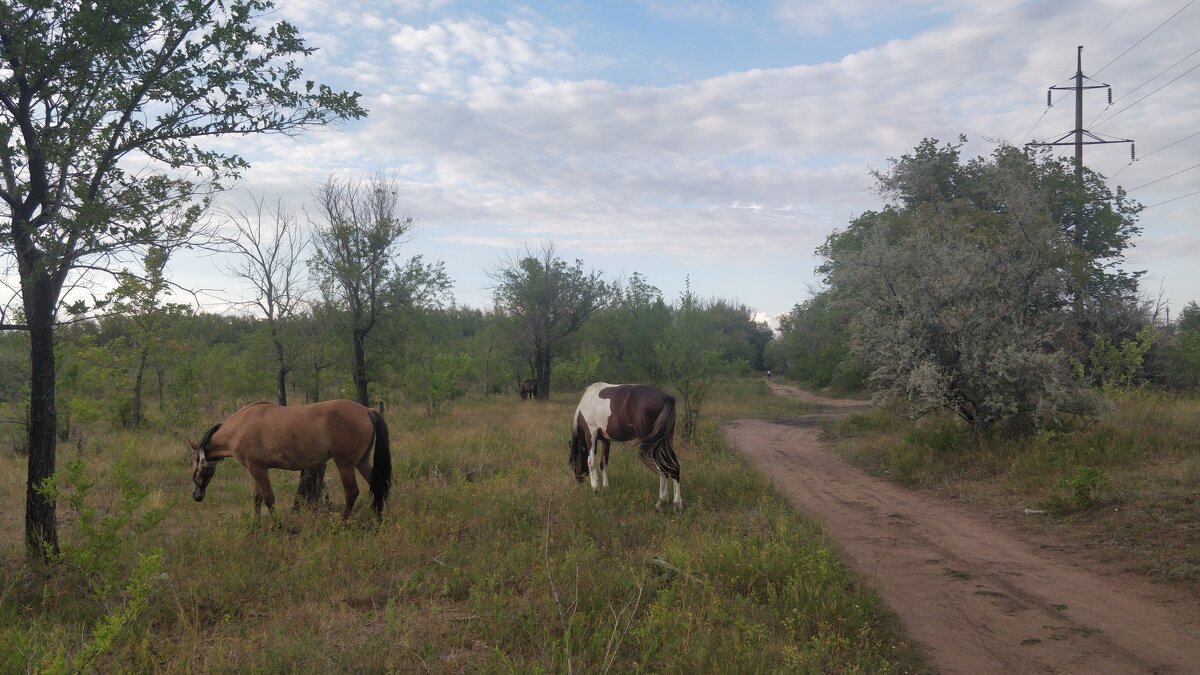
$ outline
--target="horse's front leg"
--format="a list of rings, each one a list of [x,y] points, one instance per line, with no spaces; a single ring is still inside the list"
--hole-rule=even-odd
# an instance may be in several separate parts
[[[269,481],[267,468],[259,465],[249,465],[247,467],[255,483],[255,516],[257,520],[261,513],[261,505],[265,503],[270,515],[274,518],[275,514],[274,509],[275,498]]]
[[[593,438],[589,444],[588,464],[590,484],[594,492],[599,489],[596,463],[597,461],[597,452],[600,441],[599,434],[593,434]]]
[[[609,486],[607,475],[607,467],[609,463],[609,457],[611,445],[611,440],[607,438],[603,438],[603,453],[600,461],[601,465],[601,484],[603,488],[607,489]]]

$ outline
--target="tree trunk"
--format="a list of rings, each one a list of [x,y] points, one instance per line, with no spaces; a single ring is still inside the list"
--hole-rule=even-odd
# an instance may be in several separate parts
[[[156,367],[157,381],[158,407],[158,411],[160,415],[164,412],[164,368],[160,366]]]
[[[365,406],[369,406],[368,391],[368,377],[365,362],[365,348],[366,330],[356,328],[352,329],[354,364],[353,374],[356,390],[357,402]]]
[[[550,396],[550,377],[551,355],[550,348],[539,346],[535,348],[535,364],[536,398],[539,400],[548,400]]]
[[[277,392],[279,405],[287,406],[286,377],[289,370],[286,364],[285,352],[283,344],[276,339],[274,342],[274,346],[277,362]]]
[[[143,349],[139,354],[139,358],[135,376],[131,424],[134,429],[140,428],[142,416],[142,394],[144,374],[148,355],[147,349]]]
[[[55,474],[57,440],[55,435],[57,418],[55,400],[54,309],[57,303],[51,280],[44,273],[33,272],[33,278],[24,279],[25,308],[30,335],[31,392],[28,433],[29,448],[26,502],[25,535],[28,553],[32,559],[46,560],[47,554],[58,555],[59,545],[56,524],[56,502],[37,493],[36,487]]]

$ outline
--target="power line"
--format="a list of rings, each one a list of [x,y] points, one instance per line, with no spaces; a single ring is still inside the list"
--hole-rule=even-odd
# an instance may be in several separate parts
[[[1200,53],[1200,48],[1198,48],[1191,53],[1132,89],[1108,104],[1104,109],[1099,112],[1090,124],[1095,125],[1097,120],[1109,109],[1116,103],[1122,100],[1159,77],[1198,53]]]
[[[1102,72],[1157,31],[1197,1],[1191,0],[1186,5],[1177,11],[1124,51],[1103,67],[1094,73],[1097,75]]]
[[[1200,194],[1200,189],[1177,197],[1152,204],[1148,206],[1143,207],[1143,210],[1151,208],[1168,203],[1180,200],[1195,195]]]
[[[1166,83],[1125,107],[1115,112],[1096,124],[1095,126],[1099,126],[1104,124],[1123,112],[1129,109],[1170,85],[1200,67],[1200,62]]]
[[[1088,42],[1085,46],[1088,46],[1098,38],[1122,16],[1130,7],[1138,1],[1136,0],[1131,0],[1117,15]]]
[[[1184,137],[1142,155],[1141,159],[1151,156],[1158,152],[1166,149],[1196,136],[1200,135],[1200,131],[1196,131]],[[1123,171],[1135,162],[1131,160],[1130,162],[1123,166],[1107,178],[1114,178]]]
[[[1200,162],[1190,167],[1178,171],[1135,187],[1128,189],[1127,192],[1131,192],[1175,176],[1200,167]]]

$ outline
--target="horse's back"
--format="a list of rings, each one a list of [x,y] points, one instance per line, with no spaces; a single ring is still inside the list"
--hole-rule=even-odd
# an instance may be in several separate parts
[[[369,408],[353,401],[341,399],[294,406],[283,406],[272,403],[258,403],[245,406],[225,421],[222,428],[235,453],[274,468],[297,469],[315,466],[329,459],[355,461],[369,445],[374,435],[374,427]]]
[[[644,384],[612,384],[599,382],[593,384],[586,389],[577,412],[582,414],[589,425],[603,430],[606,435],[614,440],[624,441],[647,437],[653,428],[654,422],[664,407],[667,395],[656,387]]]

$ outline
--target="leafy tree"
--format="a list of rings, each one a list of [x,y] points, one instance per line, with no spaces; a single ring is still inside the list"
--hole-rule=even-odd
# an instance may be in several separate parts
[[[0,239],[0,247],[17,260],[25,325],[30,334],[31,393],[25,539],[33,557],[58,550],[54,503],[35,488],[54,473],[56,445],[54,326],[63,290],[69,278],[164,240],[184,240],[193,233],[194,219],[173,220],[162,216],[197,193],[199,181],[219,182],[247,165],[238,155],[201,148],[202,139],[234,134],[288,132],[365,114],[354,95],[303,82],[295,57],[312,54],[294,27],[284,21],[264,29],[260,20],[273,9],[270,0],[191,1],[159,0],[126,3],[17,0],[0,4],[0,205],[10,225]]]
[[[1176,323],[1176,328],[1181,331],[1189,331],[1200,332],[1200,305],[1195,301],[1190,301],[1183,309],[1180,313]]]
[[[657,373],[656,344],[671,322],[671,308],[664,302],[661,290],[647,282],[640,273],[634,272],[625,283],[614,287],[613,300],[608,306],[597,312],[588,329],[584,329],[588,334],[584,340],[595,344],[601,355],[605,377],[614,382],[636,382],[649,380]]]
[[[569,264],[557,256],[553,244],[548,244],[536,253],[529,251],[520,259],[507,258],[489,275],[494,282],[493,295],[496,307],[517,319],[515,339],[524,346],[533,364],[536,384],[536,397],[540,400],[549,399],[551,366],[556,351],[566,338],[578,331],[587,318],[610,301],[614,288],[603,280],[599,272],[584,272],[581,259]]]
[[[813,294],[811,298],[798,305],[780,319],[780,338],[769,345],[767,365],[775,370],[815,387],[833,386],[845,390],[852,391],[862,388],[865,376],[852,355],[849,345],[848,314],[835,300],[833,292],[827,289]]]
[[[400,215],[395,181],[378,174],[371,179],[329,178],[316,192],[322,219],[314,235],[314,257],[309,261],[324,297],[341,312],[351,338],[353,359],[352,373],[358,403],[370,405],[368,386],[373,377],[367,362],[367,339],[382,317],[407,307],[437,304],[448,292],[450,282],[441,263],[426,264],[420,256],[414,256],[403,267],[394,261],[401,245],[410,240],[413,234],[413,218]],[[321,494],[324,466],[302,472],[300,496],[315,501]]]
[[[1054,192],[1046,188],[1041,164],[1010,147],[999,148],[989,160],[973,160],[956,173],[945,168],[957,164],[957,145],[938,149],[926,141],[915,156],[905,155],[880,181],[884,191],[901,203],[858,217],[844,233],[833,233],[819,252],[827,259],[821,268],[849,320],[852,354],[870,370],[870,381],[882,397],[908,400],[916,415],[942,408],[956,413],[977,430],[1033,428],[1055,412],[1088,412],[1091,408],[1084,384],[1070,366],[1076,335],[1072,305],[1072,244],[1052,211]]]
[[[331,177],[318,190],[316,195],[322,218],[314,235],[315,253],[310,262],[324,297],[345,312],[353,350],[353,378],[358,402],[369,406],[368,387],[371,378],[367,368],[366,347],[367,337],[387,309],[388,288],[403,274],[394,259],[401,245],[410,239],[414,222],[410,216],[400,216],[397,191],[393,181],[379,175],[366,180]]]
[[[722,358],[720,349],[714,345],[713,334],[705,320],[705,307],[691,290],[689,278],[674,313],[672,323],[658,343],[656,348],[661,376],[679,391],[682,404],[681,432],[686,438],[694,436],[703,408],[715,377],[729,366]]]
[[[283,341],[283,324],[295,316],[303,299],[300,275],[302,256],[308,244],[306,237],[296,229],[295,217],[278,201],[274,210],[266,209],[263,198],[254,198],[254,216],[237,210],[231,214],[236,233],[230,243],[240,255],[240,260],[227,268],[229,274],[248,283],[255,290],[254,298],[246,302],[261,313],[267,324],[276,361],[277,400],[280,405],[287,405],[287,375],[293,368]]]
[[[143,260],[144,276],[139,276],[126,271],[118,275],[119,282],[112,294],[112,310],[119,315],[127,317],[129,336],[136,351],[132,392],[132,405],[128,425],[138,429],[142,423],[144,377],[147,364],[152,353],[163,348],[168,340],[168,325],[172,316],[184,315],[191,310],[188,306],[176,303],[163,303],[164,296],[171,294],[166,276],[166,267],[171,250],[158,246],[150,246]]]

